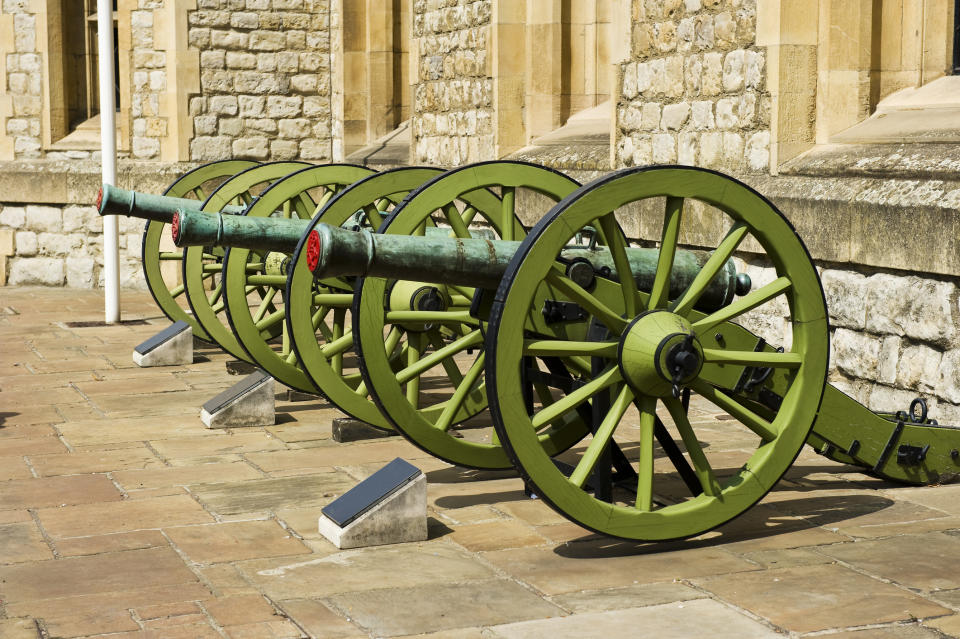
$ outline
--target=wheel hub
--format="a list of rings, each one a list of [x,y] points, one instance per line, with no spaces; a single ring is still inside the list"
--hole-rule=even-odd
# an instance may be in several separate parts
[[[690,323],[683,317],[664,310],[657,310],[638,316],[627,328],[620,341],[619,352],[619,365],[624,378],[629,385],[644,395],[662,397],[679,394],[679,389],[695,380],[703,366],[703,351]]]

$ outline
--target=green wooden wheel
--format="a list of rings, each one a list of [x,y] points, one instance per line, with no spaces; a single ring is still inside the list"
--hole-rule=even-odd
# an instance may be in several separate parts
[[[359,285],[355,297],[353,320],[355,338],[360,347],[361,369],[367,388],[391,424],[416,446],[450,463],[475,468],[509,468],[511,463],[486,420],[478,417],[488,407],[484,377],[483,325],[469,314],[474,288],[437,285],[433,287],[447,302],[442,310],[412,312],[420,321],[409,321],[416,297],[429,283],[400,282],[367,276]],[[501,239],[520,240],[526,232],[517,215],[517,205],[537,200],[544,210],[577,188],[578,183],[557,171],[526,163],[505,161],[481,163],[452,170],[417,188],[384,222],[377,232],[391,234],[423,234],[425,225],[447,225],[457,237],[470,237],[470,224],[486,223]],[[553,454],[575,444],[585,433],[581,423],[543,433],[541,445]],[[404,352],[399,370],[390,366],[388,346],[396,343],[396,352]]]
[[[280,382],[292,388],[306,392],[316,392],[316,387],[305,373],[293,348],[285,320],[287,306],[285,297],[289,256],[234,247],[226,249],[223,264],[225,307],[229,324],[244,351],[257,365]],[[279,179],[264,190],[245,211],[245,215],[256,217],[282,216],[287,218],[310,219],[323,209],[336,192],[358,180],[375,173],[372,169],[354,165],[331,164],[306,168]],[[277,327],[282,333],[275,337]]]
[[[338,408],[352,417],[383,429],[391,429],[389,423],[372,401],[359,373],[350,314],[354,291],[354,278],[334,278],[317,282],[307,266],[307,251],[304,237],[291,258],[286,293],[286,325],[294,350],[306,376]],[[440,173],[441,169],[411,167],[389,170],[366,177],[340,192],[314,216],[312,226],[321,222],[336,226],[347,224],[376,228],[388,211],[404,198],[410,191]]]
[[[147,221],[143,233],[141,254],[145,279],[149,290],[163,313],[174,322],[184,321],[191,325],[194,336],[209,341],[209,335],[186,309],[188,305],[184,294],[185,290],[181,280],[179,264],[183,256],[182,251],[172,246],[164,222]],[[190,171],[179,178],[164,191],[164,195],[183,198],[190,197],[202,200],[224,179],[256,165],[254,161],[228,160],[210,163]]]
[[[650,167],[625,170],[594,181],[563,201],[533,229],[510,264],[494,302],[487,340],[487,375],[496,392],[490,399],[494,424],[512,459],[538,494],[568,518],[594,531],[628,539],[657,540],[694,536],[722,524],[748,509],[770,490],[795,459],[815,419],[825,386],[829,346],[826,307],[818,275],[803,244],[789,223],[772,204],[743,183],[713,171],[684,167]],[[600,230],[619,264],[626,259],[614,212],[628,217],[655,206],[664,211],[660,255],[652,292],[638,293],[632,279],[599,274],[590,292],[573,282],[556,260],[561,248],[586,225]],[[776,274],[771,282],[705,316],[691,308],[721,265],[741,246],[755,254],[759,245]],[[587,410],[595,433],[582,448],[567,453],[565,473],[544,450],[537,437],[539,429]],[[689,287],[675,299],[668,301],[670,269],[681,236],[705,246],[708,228],[716,228],[715,252]],[[744,322],[754,312],[785,301],[789,315],[787,352],[758,347],[758,338],[731,321]],[[533,402],[527,384],[541,364],[561,355],[578,358],[585,364],[567,393],[539,395]],[[747,365],[769,368],[777,381],[779,409],[743,397],[735,390]],[[576,326],[546,324],[538,310],[546,298],[572,301],[584,310],[594,329],[578,336]],[[673,389],[693,393],[735,419],[706,426],[689,417]],[[618,452],[627,451],[616,470],[623,482],[604,481]],[[680,444],[658,415],[673,422]],[[722,443],[732,437],[743,452]],[[665,454],[656,454],[655,441],[659,442]]]
[[[235,357],[246,361],[250,359],[226,323],[222,270],[223,249],[193,246],[183,249],[182,275],[188,303],[195,319],[214,343]],[[235,175],[224,182],[206,198],[202,207],[203,211],[218,212],[227,204],[249,205],[260,191],[274,181],[293,172],[312,165],[304,162],[275,162],[254,166]],[[279,335],[279,326],[275,332]]]

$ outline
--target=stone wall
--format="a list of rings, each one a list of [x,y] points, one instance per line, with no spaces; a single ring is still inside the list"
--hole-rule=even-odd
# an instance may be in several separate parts
[[[756,46],[756,0],[633,0],[633,24],[630,59],[621,64],[617,89],[615,163],[620,166],[678,163],[725,170],[738,174],[767,171],[769,163],[769,97],[765,88],[765,51]]]
[[[330,57],[330,3],[326,0],[198,0],[198,10],[189,13],[189,44],[200,51],[202,95],[192,98],[190,106],[195,135],[190,148],[191,160],[200,161],[233,158],[264,160],[296,159],[326,161],[332,160]]]
[[[33,9],[33,3],[22,0],[4,0],[0,7],[7,26],[0,20],[0,53],[5,59],[0,61],[0,80],[6,84],[7,94],[7,105],[0,101],[0,126],[5,126],[5,132],[12,147],[6,150],[10,156],[18,158],[39,158],[42,154],[41,123],[43,99],[42,74],[42,58],[37,45],[37,16]],[[4,156],[3,141],[0,141],[0,157]],[[3,78],[4,67],[7,72]]]
[[[418,40],[417,63],[418,74],[414,81],[414,102],[412,126],[414,144],[412,163],[417,164],[452,166],[494,158],[494,139],[492,125],[492,81],[488,72],[489,27],[491,16],[491,0],[415,0],[413,7],[413,37]]]
[[[157,48],[155,40],[155,10],[163,5],[163,0],[137,0],[137,9],[131,12],[131,53],[130,57],[131,77],[131,153],[133,158],[142,160],[159,159],[162,139],[168,135],[168,119],[161,116],[160,100],[167,88],[167,52]]]
[[[41,160],[7,163],[0,172],[0,285],[40,285],[88,289],[103,287],[102,219],[93,205],[100,182],[100,167],[97,161],[60,161]],[[142,273],[141,248],[143,221],[120,216],[119,221],[119,261],[121,286],[125,288],[143,288],[145,284]],[[161,165],[150,163],[121,163],[118,179],[118,186],[160,193],[189,167],[182,165]]]

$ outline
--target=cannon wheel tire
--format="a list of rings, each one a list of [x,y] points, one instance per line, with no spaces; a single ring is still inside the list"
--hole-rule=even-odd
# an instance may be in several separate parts
[[[828,320],[822,287],[808,252],[792,226],[769,201],[739,181],[714,171],[685,167],[650,167],[627,169],[596,180],[565,199],[535,226],[508,267],[493,305],[487,340],[487,373],[493,422],[508,452],[533,491],[568,518],[593,531],[632,540],[664,540],[701,535],[746,511],[771,489],[796,458],[814,422],[823,395],[829,355]],[[650,294],[638,293],[631,278],[599,278],[591,294],[572,282],[554,260],[576,232],[588,225],[610,230],[617,216],[636,219],[654,206],[663,221],[656,277]],[[655,350],[634,348],[662,326],[666,332],[685,321],[701,343],[701,370],[681,384],[734,419],[714,423],[750,438],[741,453],[747,460],[723,466],[704,440],[700,422],[689,417],[670,384],[655,378],[666,336]],[[719,269],[749,237],[745,250],[755,255],[759,244],[775,272],[770,282],[706,315],[693,309],[693,304]],[[524,390],[525,359],[561,353],[585,358],[596,366],[574,391],[532,406]],[[605,332],[606,338],[591,342],[564,341],[545,329],[532,331],[527,319],[545,293],[576,301]],[[787,328],[793,338],[786,352],[755,351],[746,340],[723,347],[717,333],[754,336],[733,323],[769,303],[788,309]],[[703,208],[693,200],[712,208],[725,223],[716,226],[712,241],[713,255],[687,289],[670,301],[670,271],[679,238],[705,238]],[[536,434],[545,424],[575,413],[580,405],[600,408],[591,420],[595,434],[578,446],[564,470],[547,455]],[[767,420],[725,386],[750,364],[769,368],[784,379],[782,404]],[[612,450],[628,451],[632,470],[618,492],[599,497],[591,484],[599,471],[611,473],[609,462],[598,464]],[[654,451],[666,427],[661,419],[673,421],[682,443],[666,433],[679,458]],[[626,260],[621,239],[609,243],[614,260]],[[687,465],[687,482],[679,481]]]
[[[172,321],[185,321],[191,326],[194,336],[209,342],[211,338],[195,319],[178,303],[178,299],[183,299],[185,306],[185,286],[181,283],[172,285],[163,278],[162,262],[181,262],[184,253],[179,249],[161,250],[168,224],[162,222],[147,221],[143,234],[141,252],[144,276],[149,290],[162,312]],[[185,198],[191,197],[204,201],[211,190],[210,186],[213,181],[220,181],[258,164],[257,162],[240,160],[224,160],[210,163],[189,171],[174,182],[163,192],[167,196]]]

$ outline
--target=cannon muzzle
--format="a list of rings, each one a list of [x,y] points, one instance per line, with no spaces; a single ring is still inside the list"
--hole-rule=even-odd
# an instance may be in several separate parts
[[[343,276],[369,276],[491,289],[496,289],[509,263],[520,246],[521,242],[470,238],[464,239],[435,234],[422,237],[371,233],[367,231],[351,231],[320,223],[310,233],[307,240],[307,263],[316,278]],[[602,246],[585,247],[572,245],[563,250],[560,257],[567,265],[567,273],[575,282],[589,289],[597,276],[617,277],[613,258],[609,250]],[[735,295],[745,295],[751,288],[750,277],[737,271],[733,261],[729,260],[697,304],[700,310],[711,311],[729,304]],[[674,300],[689,286],[709,256],[705,251],[677,251],[671,274],[670,297]],[[641,291],[651,290],[655,276],[659,250],[631,247],[626,250],[633,277]]]
[[[96,205],[100,215],[122,215],[166,223],[171,223],[175,212],[179,209],[185,210],[200,211],[203,204],[200,200],[172,197],[145,193],[123,189],[107,184],[103,184],[98,194]],[[223,212],[236,214],[243,211],[245,207],[229,205],[223,208]]]
[[[191,246],[220,246],[289,253],[293,253],[301,237],[311,227],[311,220],[307,219],[262,217],[251,217],[218,213],[210,213],[187,209],[177,210],[171,222],[171,231],[174,243],[178,247]]]

